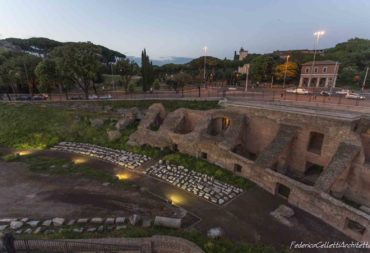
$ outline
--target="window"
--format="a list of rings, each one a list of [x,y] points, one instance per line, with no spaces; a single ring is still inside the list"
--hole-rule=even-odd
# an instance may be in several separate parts
[[[318,73],[318,67],[315,67],[314,69],[314,73]]]
[[[207,153],[203,152],[201,152],[200,157],[203,159],[207,160]]]
[[[240,173],[242,170],[242,166],[238,164],[234,164],[234,172]]]
[[[310,68],[307,67],[305,70],[306,73],[309,73]]]
[[[323,73],[327,73],[327,67],[323,67]]]
[[[323,143],[324,135],[320,133],[315,132],[311,132],[310,135],[308,146],[308,151],[318,154],[321,154],[321,151]]]
[[[277,186],[276,193],[281,196],[285,198],[289,198],[290,192],[291,191],[290,188],[282,184],[277,183]]]
[[[323,171],[323,166],[313,163],[307,161],[306,164],[306,169],[304,173],[305,175],[309,176],[316,175],[320,175]]]
[[[346,228],[347,228],[361,235],[363,235],[365,233],[366,229],[364,226],[357,222],[347,218],[346,221]]]

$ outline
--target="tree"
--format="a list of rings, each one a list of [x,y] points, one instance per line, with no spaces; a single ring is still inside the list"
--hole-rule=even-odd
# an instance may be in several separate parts
[[[55,60],[57,65],[57,69],[60,75],[65,77],[72,81],[75,85],[83,91],[86,99],[88,99],[89,95],[89,90],[94,84],[98,77],[97,75],[101,68],[101,52],[100,48],[89,42],[87,43],[68,43],[63,46],[55,48],[51,53],[51,57]]]
[[[40,91],[50,93],[53,88],[54,87],[55,87],[58,81],[58,76],[57,67],[55,61],[49,59],[45,59],[39,63],[35,69],[35,74],[40,85],[38,87]]]
[[[128,59],[124,59],[118,61],[115,66],[116,72],[118,74],[119,74],[122,80],[122,83],[126,91],[128,88],[128,86],[132,78],[138,71],[138,65]]]
[[[153,81],[153,87],[155,90],[159,90],[160,88],[160,81],[158,79],[155,79],[154,83]]]
[[[259,82],[269,81],[271,78],[273,66],[274,62],[272,57],[267,55],[263,55],[255,58],[251,61],[251,75],[254,81]]]
[[[346,66],[348,67],[344,67],[340,72],[338,78],[338,82],[343,85],[360,85],[359,71],[356,66]]]
[[[141,67],[142,79],[142,88],[145,93],[152,85],[154,80],[154,74],[153,67],[152,63],[146,53],[146,52],[145,48],[142,52],[141,59],[141,63],[142,63]]]
[[[167,84],[177,91],[178,91],[178,88],[183,88],[187,84],[191,83],[193,79],[191,75],[187,73],[183,72],[180,72],[176,74],[171,76],[170,78],[167,82]]]
[[[19,70],[21,70],[20,72],[22,83],[27,84],[27,87],[30,94],[32,94],[35,88],[36,88],[37,80],[36,76],[34,72],[35,69],[38,64],[41,60],[41,58],[32,55],[26,54],[23,55],[15,59]]]
[[[286,76],[287,80],[296,78],[298,75],[298,64],[294,62],[290,62],[286,63],[280,64],[275,67],[274,76],[275,76],[277,80],[281,81],[284,79],[285,73],[286,71]]]
[[[20,82],[21,78],[21,70],[17,64],[15,58],[9,58],[5,63],[0,66],[0,74],[2,78],[2,82],[8,87],[10,87],[13,93],[17,93],[18,91],[18,85],[16,85]]]

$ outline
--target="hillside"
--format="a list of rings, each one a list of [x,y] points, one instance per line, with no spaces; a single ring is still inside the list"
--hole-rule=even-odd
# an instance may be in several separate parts
[[[61,46],[68,43],[75,43],[73,42],[60,42],[46,38],[38,37],[28,38],[30,39],[8,38],[0,41],[0,49],[4,49],[14,51],[20,52],[21,51],[29,53],[40,56],[42,56],[48,53],[56,47]],[[125,58],[126,56],[121,53],[107,48],[103,46],[98,45],[101,49],[102,55],[106,61],[115,61],[115,57]]]

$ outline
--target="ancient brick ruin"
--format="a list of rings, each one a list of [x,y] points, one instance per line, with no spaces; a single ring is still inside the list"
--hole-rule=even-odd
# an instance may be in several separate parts
[[[168,113],[161,104],[153,104],[141,121],[137,131],[130,136],[130,144],[135,145],[147,144],[162,148],[169,148],[207,160],[251,180],[270,193],[282,196],[290,203],[314,215],[354,239],[361,241],[370,241],[370,119],[356,114],[348,114],[342,117],[336,114],[315,114],[303,112],[289,112],[281,110],[252,107],[227,106],[223,109],[204,111],[181,109]]]

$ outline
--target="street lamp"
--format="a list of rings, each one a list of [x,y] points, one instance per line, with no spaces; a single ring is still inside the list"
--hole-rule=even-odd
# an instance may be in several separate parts
[[[319,45],[319,41],[320,37],[323,37],[321,36],[325,35],[325,31],[321,30],[321,31],[314,32],[314,34],[313,34],[315,38],[314,49],[314,53],[311,69],[311,75],[309,80],[308,87],[310,87],[312,79],[313,71],[314,66],[315,64],[317,49]]]
[[[286,80],[288,65],[288,63],[290,55],[287,55],[286,63],[285,66],[286,64],[285,69],[284,77],[283,86],[283,90],[285,87]]]
[[[206,59],[208,47],[206,46],[203,47],[204,53],[204,77],[205,87],[206,85]]]

